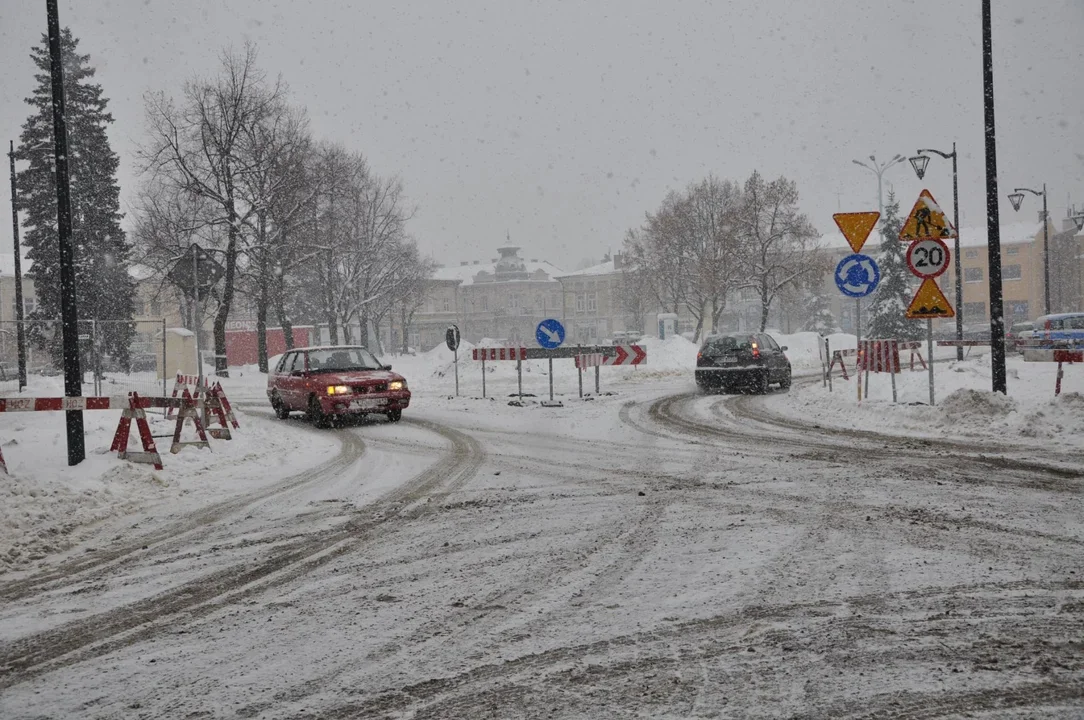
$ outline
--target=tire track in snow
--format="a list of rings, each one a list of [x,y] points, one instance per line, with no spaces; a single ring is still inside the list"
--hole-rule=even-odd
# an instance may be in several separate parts
[[[269,558],[257,564],[246,562],[205,575],[158,595],[16,640],[0,648],[0,690],[43,673],[106,654],[153,637],[184,622],[190,622],[243,599],[291,581],[357,549],[370,539],[372,530],[394,519],[420,516],[429,510],[428,504],[418,502],[428,497],[443,497],[470,481],[485,460],[485,454],[475,439],[456,430],[428,421],[403,419],[446,438],[452,446],[446,457],[405,483],[384,494],[378,500],[355,513],[353,518],[341,525],[271,550]]]
[[[75,559],[64,562],[45,571],[21,579],[6,581],[0,588],[0,601],[22,600],[44,591],[63,590],[65,586],[80,583],[92,572],[96,576],[103,572],[125,566],[124,560],[135,559],[144,562],[149,554],[171,551],[174,547],[183,547],[192,541],[190,535],[217,523],[254,505],[325,480],[329,476],[344,472],[364,456],[367,446],[361,437],[353,433],[337,433],[341,448],[335,456],[317,466],[298,473],[265,488],[201,508],[154,531]]]
[[[851,666],[873,668],[886,659],[920,662],[931,652],[968,662],[981,662],[1004,645],[1020,650],[1040,648],[1029,662],[1071,662],[1082,649],[1064,641],[1067,628],[1084,632],[1084,616],[1078,610],[1067,625],[1064,608],[1084,606],[1084,582],[1032,582],[1018,581],[917,589],[892,593],[889,607],[881,594],[748,607],[727,613],[577,645],[555,647],[481,665],[459,673],[411,682],[402,686],[371,691],[365,699],[294,716],[300,718],[366,718],[406,712],[420,718],[472,715],[484,708],[495,717],[503,710],[522,715],[525,709],[512,704],[520,695],[517,689],[526,686],[542,697],[564,696],[583,682],[612,691],[595,700],[610,703],[611,712],[620,701],[640,701],[646,693],[631,695],[604,682],[638,673],[657,679],[661,687],[673,685],[669,671],[681,665],[698,674],[703,660],[719,660],[732,665],[718,675],[734,680],[728,694],[740,696],[766,667],[788,662],[793,653],[805,653],[809,667],[825,667],[825,655],[834,653]],[[972,627],[992,624],[969,645],[945,648],[941,639],[954,637],[946,625]],[[1067,676],[1050,683],[1059,697],[1080,698],[1084,674],[1079,666]],[[870,647],[854,647],[856,632],[864,631]],[[765,626],[750,637],[748,627],[759,622]],[[678,640],[685,644],[675,660],[673,644]],[[885,647],[896,636],[901,636],[900,647]],[[913,713],[899,718],[938,717]],[[810,717],[834,718],[842,715],[817,714]],[[871,707],[856,700],[849,707]],[[750,664],[747,674],[734,671]],[[1032,641],[1054,639],[1057,645]],[[745,652],[755,645],[757,653]]]

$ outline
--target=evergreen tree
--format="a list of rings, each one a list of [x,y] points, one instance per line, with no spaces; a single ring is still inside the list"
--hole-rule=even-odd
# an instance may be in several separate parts
[[[120,225],[119,192],[116,176],[119,162],[109,143],[105,127],[113,121],[100,85],[91,82],[96,70],[87,64],[91,56],[77,54],[77,41],[66,27],[60,34],[64,73],[70,191],[77,301],[79,320],[113,321],[98,323],[97,334],[102,352],[127,365],[135,284],[129,273],[129,247]],[[27,274],[34,282],[39,305],[30,320],[36,324],[60,320],[61,298],[54,150],[53,108],[48,37],[43,35],[41,45],[32,49],[31,58],[38,70],[33,95],[25,100],[34,110],[22,128],[16,159],[29,162],[29,167],[18,174],[19,206],[25,213],[25,246],[32,265]],[[48,345],[57,361],[61,356],[61,331],[57,330]],[[82,356],[90,349],[84,345]]]
[[[838,331],[838,326],[828,299],[818,292],[813,292],[805,299],[808,315],[802,329],[806,331],[817,332],[822,335],[827,335]]]
[[[867,312],[868,321],[866,337],[907,340],[919,339],[922,335],[921,321],[907,319],[904,314],[919,283],[906,264],[907,243],[900,241],[898,235],[904,220],[899,213],[900,207],[894,192],[890,192],[881,226],[881,250],[878,262],[881,274],[881,281]]]

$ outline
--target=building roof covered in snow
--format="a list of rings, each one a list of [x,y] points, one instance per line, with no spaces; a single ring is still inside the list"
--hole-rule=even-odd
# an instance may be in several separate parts
[[[470,262],[462,261],[459,265],[441,267],[435,271],[433,279],[443,281],[457,281],[464,285],[511,281],[551,281],[556,282],[555,277],[562,275],[564,271],[548,262],[532,259],[525,260],[519,257],[520,248],[513,246],[506,246],[498,249],[501,257],[489,262],[474,261]]]

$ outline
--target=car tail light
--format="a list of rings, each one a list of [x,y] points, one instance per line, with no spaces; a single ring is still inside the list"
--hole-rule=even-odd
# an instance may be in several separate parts
[[[752,356],[755,360],[760,358],[760,351],[757,343],[751,343],[752,352]]]

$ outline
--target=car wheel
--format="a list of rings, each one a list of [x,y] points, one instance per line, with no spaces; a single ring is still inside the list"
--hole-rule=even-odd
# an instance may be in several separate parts
[[[780,383],[780,389],[786,391],[784,390],[789,390],[792,384],[792,371],[788,368],[785,375],[783,380]]]
[[[402,410],[401,409],[397,410],[392,410],[387,413],[387,417],[390,422],[399,422],[402,417]]]
[[[754,387],[758,394],[767,394],[769,391],[769,372],[766,370],[758,376]]]
[[[276,415],[279,419],[284,420],[288,418],[290,414],[290,410],[285,405],[277,393],[272,396],[271,403]]]
[[[310,419],[317,428],[326,428],[330,426],[330,417],[324,413],[317,398],[314,396],[310,398],[308,409],[308,415]]]

